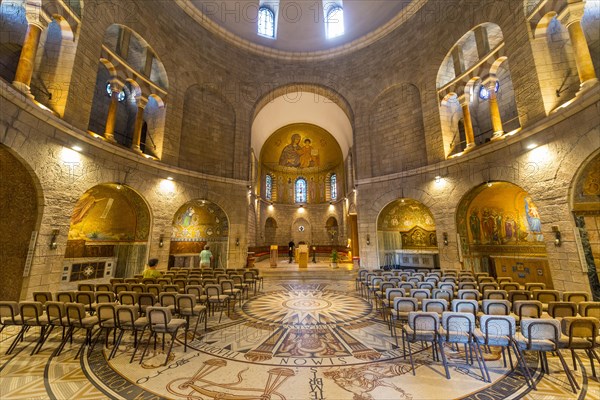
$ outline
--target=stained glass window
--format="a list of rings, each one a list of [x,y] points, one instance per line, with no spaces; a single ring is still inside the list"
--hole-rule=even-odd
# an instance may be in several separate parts
[[[483,100],[488,100],[490,96],[490,92],[486,85],[482,84],[480,87],[479,93],[479,97]],[[499,81],[496,81],[495,86],[495,92],[497,93],[499,89]]]
[[[272,176],[270,175],[266,175],[265,182],[265,197],[267,200],[271,200],[272,198]]]
[[[126,95],[124,91],[122,90],[120,91],[118,95],[118,101],[121,102],[125,100]],[[112,96],[112,92],[111,85],[110,83],[107,83],[106,90],[108,95],[111,96]]]
[[[258,34],[262,36],[273,38],[275,37],[275,17],[273,11],[267,7],[260,7],[258,14]]]
[[[303,178],[298,178],[295,183],[295,202],[298,203],[306,203],[307,199],[307,183],[305,179]]]
[[[330,186],[331,200],[336,200],[337,198],[337,176],[336,174],[332,174],[330,180]]]
[[[344,34],[344,25],[343,8],[338,5],[330,7],[326,14],[325,24],[326,26],[326,37],[329,39],[334,38],[340,36]]]

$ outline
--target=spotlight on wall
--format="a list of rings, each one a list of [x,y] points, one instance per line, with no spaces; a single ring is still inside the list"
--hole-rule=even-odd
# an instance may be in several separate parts
[[[560,247],[562,242],[561,232],[560,231],[558,226],[552,226],[552,230],[554,233],[554,238],[555,236],[554,243],[554,244],[556,247]]]
[[[436,183],[440,183],[442,178],[440,175],[436,175],[438,176],[434,176],[436,177],[434,178]]]
[[[70,148],[73,150],[79,152],[83,151],[83,148],[81,146],[77,145],[74,145]]]
[[[173,181],[174,179],[174,178],[170,176],[169,175],[166,179],[170,181]]]
[[[54,250],[57,249],[58,246],[57,239],[59,233],[59,229],[53,229],[51,235],[51,237],[49,245],[50,249]]]
[[[535,149],[535,148],[539,146],[535,143],[531,143],[529,144],[525,147],[529,150]]]
[[[370,240],[370,236],[371,235],[367,234],[366,239],[366,244],[369,245],[371,244]]]
[[[444,246],[448,246],[449,242],[448,240],[448,236],[447,232],[443,232],[443,242]]]
[[[487,181],[487,187],[492,187],[493,183],[489,181]]]
[[[304,214],[304,209],[303,205],[300,205],[298,209],[298,212],[302,214],[303,212]]]
[[[158,244],[161,249],[164,245],[164,236],[161,234],[159,238],[159,242]]]
[[[239,238],[236,238],[235,245],[238,246],[240,245],[240,241]]]

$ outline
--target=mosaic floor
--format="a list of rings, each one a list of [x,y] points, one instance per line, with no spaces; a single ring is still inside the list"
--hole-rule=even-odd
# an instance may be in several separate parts
[[[416,376],[412,375],[408,359],[404,360],[386,325],[370,304],[355,294],[353,275],[343,270],[336,271],[320,268],[311,273],[266,273],[263,290],[219,323],[218,314],[209,318],[209,332],[200,331],[184,353],[182,334],[178,337],[167,365],[163,367],[166,355],[160,344],[139,364],[139,355],[131,365],[129,361],[133,339],[126,336],[115,358],[107,362],[108,351],[99,344],[78,361],[74,358],[81,336],[58,357],[50,356],[61,338],[59,333],[53,336],[38,355],[29,356],[38,332],[29,333],[11,356],[4,355],[15,333],[7,328],[1,335],[0,380],[0,399],[167,399],[289,400],[326,399],[330,400],[445,399],[600,399],[600,384],[592,377],[587,359],[580,357],[575,375],[582,389],[578,394],[571,393],[565,373],[560,372],[558,358],[549,357],[552,374],[544,375],[535,369],[538,391],[529,391],[519,373],[504,368],[499,350],[485,355],[492,379],[491,385],[482,381],[478,369],[464,363],[464,353],[447,348],[451,366],[451,380],[445,379],[443,365],[432,360],[431,349],[415,345]],[[528,358],[532,369],[537,359],[532,353]]]

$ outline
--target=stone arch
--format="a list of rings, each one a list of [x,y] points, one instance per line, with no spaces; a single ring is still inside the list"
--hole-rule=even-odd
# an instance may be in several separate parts
[[[149,205],[144,197],[131,187],[118,183],[103,183],[94,186],[83,193],[75,205],[71,218],[65,256],[65,266],[69,267],[67,282],[83,280],[108,278],[112,276],[121,277],[131,277],[142,272],[148,256],[148,242],[152,225],[152,217]],[[113,268],[108,264],[113,261]]]
[[[166,112],[166,105],[162,98],[156,94],[152,94],[148,96],[148,101],[144,109],[144,123],[145,129],[143,128],[141,136],[140,148],[143,153],[159,158],[162,153],[165,126]]]
[[[379,265],[391,267],[417,267],[434,268],[439,267],[436,226],[434,216],[428,207],[417,200],[403,197],[390,202],[380,209],[377,218],[377,245],[379,261]]]
[[[466,146],[466,139],[463,133],[462,137],[459,130],[459,123],[464,117],[460,101],[457,93],[451,92],[444,97],[440,103],[440,114],[442,135],[446,157],[459,153],[465,150]]]
[[[291,229],[291,235],[292,239],[297,247],[302,241],[306,244],[312,243],[313,232],[312,231],[312,226],[308,219],[304,217],[298,217],[292,222]]]
[[[459,248],[464,268],[476,272],[488,272],[496,276],[508,276],[521,284],[528,282],[543,282],[549,287],[553,286],[549,268],[540,214],[534,200],[528,192],[516,184],[505,181],[490,181],[473,188],[466,193],[459,202],[455,215],[458,234],[460,239]]]
[[[265,245],[272,245],[277,244],[277,233],[278,225],[276,220],[272,217],[267,217],[265,221],[264,232],[265,241]]]
[[[233,105],[218,92],[208,87],[196,84],[189,87],[184,94],[183,112],[179,156],[179,163],[180,167],[207,174],[228,177],[232,178],[234,174],[236,118],[236,113]],[[207,142],[211,144],[209,152],[206,147]]]
[[[416,86],[406,83],[401,83],[388,88],[379,95],[370,106],[369,123],[372,172],[374,176],[385,175],[406,170],[411,170],[422,166],[427,163],[426,145],[420,93]]]
[[[508,57],[502,56],[495,60],[490,69],[490,84],[498,82],[499,88],[497,95],[497,100],[504,132],[511,132],[520,127],[517,106],[515,100],[515,93],[510,71]]]
[[[44,202],[42,190],[36,175],[27,163],[6,146],[0,144],[0,179],[2,183],[0,193],[0,205],[3,229],[0,233],[0,248],[2,248],[2,270],[3,278],[0,284],[0,300],[6,300],[19,301],[25,297],[21,292],[25,278],[29,274],[27,270],[30,266],[31,260],[28,260],[28,252],[32,238],[35,245],[35,238],[39,237]]]
[[[24,39],[27,31],[28,23],[24,6],[16,2],[5,2],[0,2],[0,20],[2,23],[1,30],[7,34],[0,35],[0,77],[9,83],[13,83]]]
[[[173,218],[171,240],[169,254],[169,267],[199,267],[199,261],[198,256],[205,246],[209,245],[214,258],[214,267],[226,267],[228,263],[229,237],[230,224],[228,215],[219,204],[203,199],[195,199],[187,202],[178,208]]]
[[[339,246],[339,241],[340,231],[337,218],[331,215],[325,222],[325,229],[327,233],[327,237],[329,237],[331,241],[331,246]]]

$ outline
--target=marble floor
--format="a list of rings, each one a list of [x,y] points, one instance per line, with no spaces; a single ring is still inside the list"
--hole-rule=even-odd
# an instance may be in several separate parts
[[[155,351],[152,345],[142,364],[138,355],[130,365],[133,339],[126,335],[114,359],[106,361],[111,348],[103,349],[102,342],[78,359],[73,358],[84,335],[77,336],[72,346],[67,346],[60,356],[51,356],[60,339],[60,333],[53,334],[39,354],[30,356],[37,334],[33,329],[11,355],[4,355],[16,331],[8,328],[0,336],[0,399],[147,399],[312,400],[477,399],[600,399],[600,384],[592,375],[588,359],[580,355],[575,376],[581,388],[577,394],[573,393],[556,357],[549,357],[551,375],[543,374],[536,366],[536,354],[528,354],[528,361],[538,385],[537,391],[529,390],[519,371],[512,372],[503,366],[500,352],[493,348],[485,356],[492,382],[484,383],[476,366],[465,364],[464,352],[446,348],[449,359],[451,379],[446,380],[442,364],[432,360],[431,348],[412,345],[416,367],[414,376],[409,363],[389,333],[388,327],[372,304],[361,298],[354,290],[355,274],[347,264],[333,271],[326,263],[311,264],[307,270],[299,270],[295,264],[282,263],[278,268],[271,269],[264,263],[258,263],[264,277],[264,288],[219,322],[219,314],[210,317],[206,332],[199,327],[194,341],[189,333],[188,349],[184,353],[183,332],[177,338],[170,358],[164,367],[166,353],[159,342]]]

